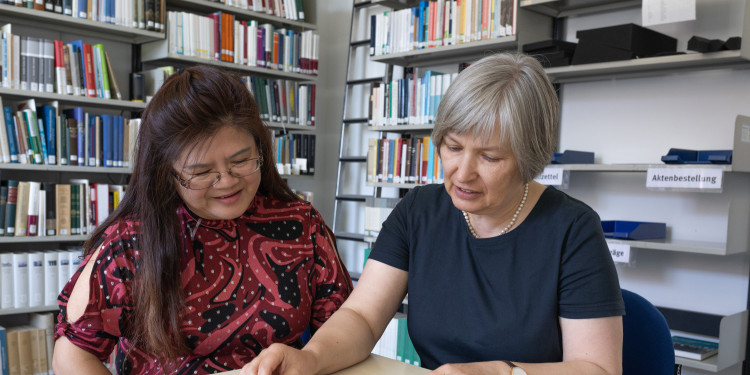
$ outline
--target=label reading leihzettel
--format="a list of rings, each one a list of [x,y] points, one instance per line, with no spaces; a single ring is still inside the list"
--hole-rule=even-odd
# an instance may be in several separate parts
[[[744,143],[750,143],[750,125],[748,124],[744,124],[741,126],[740,137],[740,141]]]
[[[630,245],[621,243],[614,243],[608,242],[608,245],[612,258],[615,263],[630,263],[630,256],[631,254],[630,249]]]
[[[568,181],[568,173],[570,172],[560,167],[546,167],[540,175],[535,178],[535,182],[536,181],[544,185],[562,187],[567,187]]]
[[[690,189],[711,190],[722,190],[723,170],[712,168],[648,168],[646,187],[651,188]]]

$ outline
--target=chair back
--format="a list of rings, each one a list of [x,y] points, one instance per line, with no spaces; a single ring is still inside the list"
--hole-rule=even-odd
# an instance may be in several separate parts
[[[623,375],[670,375],[675,374],[675,356],[669,328],[665,318],[658,309],[642,296],[622,288],[622,296],[625,304],[626,314],[623,318]]]

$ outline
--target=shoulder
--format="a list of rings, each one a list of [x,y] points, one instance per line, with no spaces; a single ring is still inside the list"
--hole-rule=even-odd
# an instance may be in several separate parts
[[[427,185],[417,186],[406,194],[402,200],[406,204],[413,207],[428,206],[432,208],[446,201],[445,199],[451,200],[445,189],[444,184],[431,184]]]
[[[118,258],[127,259],[127,263],[133,263],[138,256],[137,241],[139,224],[137,220],[123,218],[116,221],[106,228],[103,234],[92,251],[101,248],[98,255],[97,259]]]
[[[555,216],[561,216],[577,218],[582,217],[598,217],[595,211],[585,203],[553,187],[550,186],[545,189],[540,198],[538,204],[540,209],[550,213],[554,213]]]

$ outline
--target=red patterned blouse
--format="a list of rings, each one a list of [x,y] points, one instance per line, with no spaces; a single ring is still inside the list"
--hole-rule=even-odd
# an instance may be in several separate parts
[[[352,288],[350,277],[327,238],[325,224],[317,211],[306,202],[280,202],[257,194],[249,208],[242,216],[233,220],[200,220],[183,206],[176,211],[180,217],[185,249],[182,259],[182,283],[186,297],[182,329],[191,352],[170,367],[180,374],[214,373],[239,368],[252,359],[264,348],[275,342],[301,347],[301,336],[308,326],[314,331],[323,324],[348,296]],[[78,320],[69,323],[66,313],[67,302],[78,278],[91,255],[86,258],[59,295],[60,312],[54,339],[63,335],[79,347],[105,360],[117,345],[115,366],[119,374],[164,373],[160,363],[143,351],[131,347],[127,335],[122,335],[132,323],[133,297],[133,280],[140,251],[136,248],[137,222],[123,220],[111,226],[106,232],[89,281],[91,293],[85,312]]]

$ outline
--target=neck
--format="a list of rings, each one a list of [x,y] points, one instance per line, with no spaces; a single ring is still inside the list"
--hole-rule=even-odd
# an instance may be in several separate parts
[[[528,195],[529,183],[525,183],[522,194],[517,204],[510,210],[501,216],[504,218],[497,222],[493,222],[490,217],[484,217],[490,221],[484,220],[478,223],[476,219],[478,216],[462,211],[470,231],[473,236],[478,238],[491,237],[502,235],[510,231],[516,226],[525,205]]]

